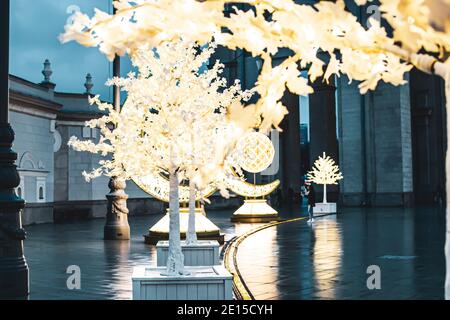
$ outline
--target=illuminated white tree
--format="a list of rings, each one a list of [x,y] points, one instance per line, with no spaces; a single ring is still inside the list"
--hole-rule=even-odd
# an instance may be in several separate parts
[[[115,54],[123,55],[127,53],[134,56],[135,48],[143,43],[148,43],[154,46],[181,36],[185,39],[194,40],[202,44],[208,42],[214,37],[218,43],[232,49],[241,47],[264,61],[256,89],[261,97],[253,107],[265,117],[260,129],[267,130],[273,125],[277,128],[287,111],[280,101],[287,85],[290,91],[299,94],[310,94],[312,89],[299,75],[297,67],[308,68],[311,82],[322,76],[327,80],[334,75],[346,74],[352,80],[360,81],[361,94],[374,89],[380,80],[395,85],[404,84],[404,74],[414,66],[423,71],[440,76],[446,81],[447,104],[450,99],[450,62],[445,54],[450,50],[450,26],[449,0],[378,0],[381,17],[385,19],[393,31],[389,34],[372,18],[370,28],[363,26],[350,10],[346,10],[344,1],[317,1],[314,5],[297,4],[292,0],[247,0],[235,1],[253,6],[254,10],[236,10],[227,17],[223,15],[224,4],[228,1],[162,0],[118,0],[113,3],[118,11],[114,16],[98,10],[93,18],[77,12],[72,24],[67,25],[62,41],[75,40],[86,46],[96,46],[112,60]],[[450,179],[447,179],[447,237],[446,251],[447,259],[446,298],[450,299]],[[276,67],[272,67],[272,58],[281,47],[293,50],[293,55]],[[317,55],[319,51],[329,56],[328,67]],[[450,173],[450,156],[446,155],[446,173]],[[365,5],[372,0],[355,0],[356,5]],[[447,122],[450,123],[450,112],[447,112]],[[450,131],[446,134],[450,140]]]
[[[77,150],[113,155],[113,159],[100,161],[100,167],[89,173],[83,173],[88,180],[103,174],[128,179],[148,173],[168,174],[170,187],[169,204],[170,227],[169,236],[169,254],[166,274],[171,275],[183,274],[183,257],[180,244],[179,205],[179,185],[182,180],[189,180],[191,194],[189,198],[190,204],[190,226],[189,243],[195,242],[194,216],[196,188],[200,192],[209,183],[213,181],[225,196],[225,178],[233,164],[233,157],[229,156],[237,140],[242,132],[251,128],[252,123],[240,124],[232,121],[235,109],[239,110],[240,103],[249,99],[252,92],[242,92],[238,82],[226,89],[226,80],[219,76],[224,66],[218,62],[210,69],[201,68],[215,50],[213,45],[198,52],[197,44],[181,41],[160,45],[153,51],[147,45],[138,48],[132,60],[138,71],[137,75],[130,73],[127,78],[114,78],[109,83],[117,85],[127,92],[127,102],[119,113],[109,104],[100,102],[97,96],[90,101],[97,104],[101,110],[108,110],[108,115],[89,121],[88,126],[101,128],[101,137],[98,144],[88,141],[81,141],[74,137],[68,143]],[[110,124],[114,125],[111,131]]]
[[[315,161],[311,171],[307,172],[307,178],[317,184],[321,184],[324,186],[323,189],[324,190],[323,203],[327,203],[327,194],[326,189],[327,185],[333,185],[338,184],[339,180],[343,179],[343,177],[339,170],[338,166],[332,158],[328,156],[324,152],[322,156],[321,156]]]

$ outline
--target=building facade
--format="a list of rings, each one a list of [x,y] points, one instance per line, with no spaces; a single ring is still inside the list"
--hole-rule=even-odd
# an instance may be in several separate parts
[[[100,177],[89,182],[85,181],[82,172],[91,170],[97,166],[100,156],[84,152],[78,152],[68,147],[67,143],[72,136],[98,141],[99,135],[98,129],[91,129],[84,126],[85,121],[101,115],[100,111],[89,104],[88,99],[92,89],[90,75],[86,76],[85,93],[66,93],[54,91],[56,86],[50,80],[50,64],[46,61],[43,73],[45,77],[42,83],[38,84],[10,75],[10,111],[11,123],[16,134],[14,148],[18,155],[17,165],[21,181],[16,191],[27,203],[23,216],[23,224],[27,225],[35,223],[56,222],[82,218],[102,217],[106,215],[106,195],[109,191],[107,177]],[[128,205],[131,214],[149,214],[162,213],[164,205],[148,196],[132,182],[127,182],[126,192],[129,196]]]

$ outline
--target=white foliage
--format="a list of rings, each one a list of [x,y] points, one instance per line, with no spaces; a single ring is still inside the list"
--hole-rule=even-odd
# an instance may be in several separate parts
[[[321,156],[315,161],[311,171],[310,170],[307,174],[308,179],[318,184],[323,184],[323,203],[327,203],[327,184],[338,184],[339,180],[343,179],[343,177],[339,170],[338,164],[337,166],[334,160],[328,156],[324,152],[321,158]]]
[[[240,104],[251,97],[251,91],[241,91],[239,83],[226,88],[226,80],[219,76],[224,66],[217,62],[212,68],[201,71],[204,64],[210,57],[216,47],[212,44],[199,53],[196,43],[180,41],[164,44],[153,50],[147,44],[139,47],[131,60],[138,70],[137,74],[130,73],[126,78],[115,78],[110,80],[108,84],[120,86],[127,94],[127,102],[120,112],[95,97],[90,101],[109,113],[105,116],[88,122],[87,126],[100,128],[101,136],[97,144],[72,137],[68,143],[76,150],[113,156],[111,160],[101,160],[98,168],[89,173],[84,173],[87,180],[103,174],[128,179],[150,173],[157,174],[169,174],[170,186],[170,236],[169,261],[167,267],[167,275],[183,274],[181,248],[179,242],[179,212],[178,181],[189,179],[193,187],[201,192],[209,183],[215,183],[223,195],[227,195],[226,190],[225,178],[232,174],[232,167],[240,168],[232,155],[236,142],[244,132],[252,129],[254,121],[237,123],[232,120],[240,117],[236,113],[243,109]],[[195,241],[192,228],[196,223],[190,222],[191,242]]]
[[[181,37],[185,40],[206,44],[212,40],[231,49],[242,48],[263,60],[263,66],[255,88],[261,97],[254,105],[247,108],[246,113],[254,113],[263,115],[260,131],[268,132],[273,126],[277,129],[288,109],[280,102],[286,87],[293,92],[300,95],[310,94],[313,90],[300,75],[299,68],[309,67],[309,76],[311,81],[325,75],[326,78],[344,73],[351,79],[361,81],[361,93],[374,88],[380,80],[396,85],[405,84],[403,76],[411,67],[401,61],[396,55],[376,48],[394,44],[394,40],[389,38],[384,28],[378,26],[366,30],[350,12],[346,11],[344,1],[320,1],[314,5],[297,4],[291,0],[250,0],[240,1],[254,6],[256,11],[235,9],[228,18],[223,15],[224,6],[227,1],[163,0],[121,0],[113,2],[118,11],[114,16],[97,10],[95,15],[91,18],[81,13],[75,15],[73,24],[66,25],[64,34],[60,38],[63,42],[74,40],[86,46],[96,46],[111,59],[117,54],[122,55],[128,53],[132,58],[137,55],[138,49],[143,43],[153,47]],[[277,66],[272,66],[272,58],[280,48],[290,48],[295,54]],[[319,50],[330,54],[333,63],[324,68],[325,64],[317,55]],[[266,19],[266,13],[271,13],[271,22]]]
[[[176,167],[181,179],[192,178],[200,191],[209,182],[217,180],[219,184],[226,172],[224,164],[228,167],[235,165],[233,158],[229,156],[238,138],[246,131],[252,129],[252,123],[234,123],[233,116],[238,119],[242,101],[248,100],[252,93],[248,91],[242,92],[238,82],[227,89],[225,79],[220,77],[224,65],[217,62],[211,69],[200,72],[201,67],[210,57],[216,47],[212,45],[198,54],[196,44],[179,41],[162,45],[153,51],[147,46],[141,46],[133,57],[133,64],[139,69],[137,74],[130,73],[126,78],[114,78],[109,81],[109,85],[118,85],[128,94],[125,106],[121,112],[114,110],[112,105],[100,101],[98,96],[91,99],[91,103],[108,112],[105,116],[87,122],[87,126],[100,128],[100,141],[96,144],[88,140],[82,140],[72,137],[68,143],[77,150],[105,155],[114,154],[113,160],[101,160],[99,168],[85,175],[88,180],[102,174],[129,179],[147,172],[166,172],[171,165]]]
[[[307,174],[308,179],[314,182],[314,183],[327,185],[328,184],[338,184],[339,180],[344,179],[340,171],[338,166],[332,158],[328,156],[324,152],[322,156],[321,156],[315,161],[311,171],[310,170]]]

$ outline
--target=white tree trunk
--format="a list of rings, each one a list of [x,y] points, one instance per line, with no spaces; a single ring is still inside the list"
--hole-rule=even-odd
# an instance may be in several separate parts
[[[195,206],[196,194],[195,185],[192,181],[192,179],[190,179],[189,184],[189,209],[188,228],[186,236],[186,244],[191,245],[197,242],[197,237],[195,227]]]
[[[169,216],[170,220],[169,233],[169,249],[166,272],[163,274],[170,276],[182,275],[184,272],[184,257],[182,253],[181,247],[180,236],[180,226],[179,203],[179,194],[178,190],[179,186],[178,179],[178,174],[173,166],[169,171],[169,183],[170,187],[169,200]]]
[[[323,203],[327,203],[327,186],[325,183],[323,186],[324,193],[323,198]]]

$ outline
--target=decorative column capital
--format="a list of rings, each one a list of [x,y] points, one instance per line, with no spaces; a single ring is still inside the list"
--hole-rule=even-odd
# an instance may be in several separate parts
[[[126,183],[124,179],[122,179],[115,177],[113,177],[109,180],[108,185],[108,186],[111,192],[113,192],[117,190],[124,190],[126,187]]]

